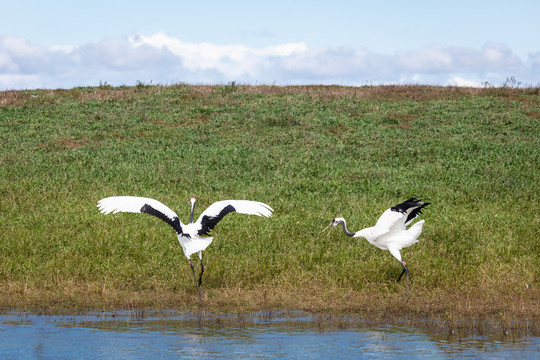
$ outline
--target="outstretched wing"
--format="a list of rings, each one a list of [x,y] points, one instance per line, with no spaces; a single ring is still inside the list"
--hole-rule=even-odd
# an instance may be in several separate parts
[[[390,208],[385,211],[378,220],[376,224],[373,228],[372,233],[374,238],[378,238],[392,231],[404,230],[405,226],[404,218],[405,220],[405,215],[399,212],[395,212]]]
[[[98,209],[104,214],[123,212],[144,213],[157,217],[169,224],[179,234],[183,234],[182,227],[183,225],[175,212],[161,202],[150,198],[127,196],[115,196],[102,199],[98,202]]]
[[[408,225],[411,221],[420,215],[422,209],[430,204],[430,203],[422,201],[421,199],[415,198],[413,197],[400,204],[397,205],[391,208],[392,211],[401,213],[405,215],[404,225]]]
[[[394,231],[405,230],[406,227],[410,222],[421,214],[421,209],[429,205],[431,203],[424,202],[416,198],[410,198],[404,202],[390,208],[385,211],[378,220],[374,228],[374,236],[379,237],[384,235],[389,232]]]
[[[210,231],[215,227],[218,222],[222,220],[224,216],[232,212],[269,217],[272,215],[273,209],[266,204],[260,202],[245,200],[225,200],[216,202],[209,206],[199,217],[195,224],[197,225],[198,229],[197,231],[198,235],[210,235]]]

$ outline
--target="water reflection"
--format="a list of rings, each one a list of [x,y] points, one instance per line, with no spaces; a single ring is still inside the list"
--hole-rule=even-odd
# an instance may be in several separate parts
[[[447,332],[392,325],[371,325],[359,322],[349,323],[327,321],[324,317],[310,316],[298,312],[279,317],[262,314],[249,315],[180,315],[172,313],[153,314],[149,316],[126,313],[120,314],[103,313],[79,316],[43,316],[24,314],[0,315],[0,358],[30,359],[77,358],[81,359],[120,358],[135,359],[180,357],[190,359],[224,358],[237,359],[298,358],[313,359],[330,357],[367,359],[371,358],[386,359],[419,357],[427,359],[454,358],[536,358],[540,350],[540,338],[532,336],[515,338],[501,334],[461,336]]]

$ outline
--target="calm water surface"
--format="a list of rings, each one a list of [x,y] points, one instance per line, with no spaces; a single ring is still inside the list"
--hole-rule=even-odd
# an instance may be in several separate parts
[[[410,358],[437,359],[469,358],[474,359],[540,359],[540,337],[516,337],[509,334],[474,335],[464,337],[441,330],[437,331],[390,325],[368,327],[364,324],[349,323],[345,326],[304,315],[281,317],[254,315],[217,316],[171,315],[134,316],[126,313],[114,316],[110,313],[76,316],[43,316],[17,313],[0,316],[0,359],[126,359],[165,358],[200,359],[216,358],[243,359],[321,359],[325,358],[382,359]]]

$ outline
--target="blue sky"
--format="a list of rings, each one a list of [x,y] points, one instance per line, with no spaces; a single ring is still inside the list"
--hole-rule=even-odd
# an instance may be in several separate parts
[[[348,85],[417,83],[443,85],[481,86],[485,81],[499,86],[511,75],[525,85],[540,85],[540,1],[526,0],[502,1],[341,1],[294,0],[252,1],[137,1],[14,1],[0,0],[0,90],[31,88],[65,88],[106,83],[113,85],[132,85],[138,82],[167,84],[181,82],[204,84],[226,83],[230,82],[260,84],[337,84]]]

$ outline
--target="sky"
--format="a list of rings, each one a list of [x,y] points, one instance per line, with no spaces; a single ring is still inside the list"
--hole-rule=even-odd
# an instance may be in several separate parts
[[[126,1],[0,0],[0,90],[47,88],[70,88],[80,86],[154,84],[268,84],[283,85],[332,84],[354,86],[389,84],[415,84],[471,86],[501,86],[510,78],[522,86],[540,86],[540,1],[535,0],[373,1],[266,0]]]

